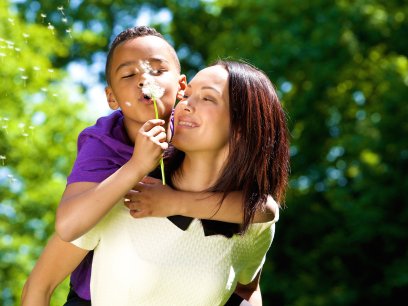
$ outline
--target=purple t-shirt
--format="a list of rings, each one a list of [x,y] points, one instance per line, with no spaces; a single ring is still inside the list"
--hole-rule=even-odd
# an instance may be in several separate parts
[[[133,152],[133,145],[129,139],[125,129],[123,121],[124,117],[121,111],[116,111],[109,115],[98,119],[95,125],[84,129],[80,134],[78,138],[77,149],[78,150],[77,157],[71,172],[67,179],[67,184],[78,182],[101,182],[115,172],[129,160]],[[73,290],[83,299],[90,300],[90,281],[93,252],[90,252],[73,272],[71,275],[71,283]]]

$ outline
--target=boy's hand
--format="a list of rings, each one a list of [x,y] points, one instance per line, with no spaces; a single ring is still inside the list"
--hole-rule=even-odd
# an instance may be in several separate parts
[[[164,126],[165,121],[161,119],[151,119],[146,122],[139,130],[135,140],[135,146],[133,154],[131,159],[134,161],[137,166],[143,169],[146,174],[155,169],[158,164],[164,150],[168,148],[168,143],[166,140],[166,134]]]
[[[130,214],[135,218],[139,218],[152,216],[157,217],[165,217],[178,214],[176,207],[172,207],[175,205],[170,205],[169,201],[173,198],[177,198],[178,197],[174,194],[178,192],[166,185],[162,185],[161,180],[150,177],[145,177],[142,181],[126,194],[124,198],[124,203],[130,210]]]

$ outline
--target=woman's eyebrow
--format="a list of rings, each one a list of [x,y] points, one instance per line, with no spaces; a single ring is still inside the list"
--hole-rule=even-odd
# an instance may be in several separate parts
[[[201,87],[201,90],[205,89],[209,89],[214,91],[220,95],[222,95],[222,93],[220,91],[213,87],[209,86],[205,86]],[[187,86],[188,88],[192,88],[192,87],[189,83]]]
[[[204,86],[200,89],[204,90],[202,89],[207,89],[212,90],[216,92],[220,95],[222,95],[222,93],[217,89],[213,87],[209,86]]]

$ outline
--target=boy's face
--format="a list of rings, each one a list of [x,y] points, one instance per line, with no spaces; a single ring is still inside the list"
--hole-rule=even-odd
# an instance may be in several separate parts
[[[143,93],[141,87],[146,80],[146,76],[145,72],[141,66],[141,62],[145,61],[149,62],[153,71],[150,75],[159,86],[164,90],[163,97],[156,99],[160,119],[168,120],[173,106],[175,102],[178,91],[184,89],[186,81],[185,76],[181,76],[170,47],[163,39],[155,36],[144,36],[135,38],[124,42],[117,46],[112,56],[110,74],[111,84],[107,87],[106,93],[109,104],[112,109],[121,108],[125,118],[125,123],[128,129],[133,126],[137,129],[148,120],[155,118],[155,114],[152,99],[148,99]]]

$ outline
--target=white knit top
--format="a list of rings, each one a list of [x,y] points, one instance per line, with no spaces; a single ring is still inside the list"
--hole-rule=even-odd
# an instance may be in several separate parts
[[[235,235],[230,239],[220,235],[204,236],[203,227],[200,221],[195,218],[186,231],[181,230],[167,218],[149,218],[135,219],[129,215],[129,210],[121,203],[114,207],[110,213],[90,231],[71,243],[88,250],[95,249],[94,253],[91,280],[91,293],[92,305],[122,306],[131,305],[180,305],[223,305],[234,291],[237,283],[247,284],[252,281],[264,263],[266,253],[270,246],[274,235],[275,223],[278,219],[278,209],[274,220],[268,223],[252,224],[245,236]]]

